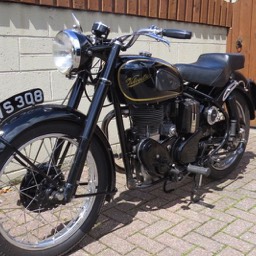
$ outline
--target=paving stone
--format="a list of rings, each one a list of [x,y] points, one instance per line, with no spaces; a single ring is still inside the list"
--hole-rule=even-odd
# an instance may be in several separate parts
[[[169,247],[166,248],[162,251],[158,253],[157,252],[157,256],[169,256],[167,255],[176,256],[181,256],[181,252],[177,251],[176,251],[173,249]]]
[[[159,242],[154,239],[151,239],[141,234],[137,233],[131,237],[127,238],[127,241],[134,244],[135,245],[150,253],[155,254],[164,249],[165,247],[165,245]]]
[[[136,209],[137,210],[132,209],[132,211],[135,217],[135,219],[139,219],[145,222],[146,223],[150,224],[154,223],[159,220],[159,218],[152,214],[151,213],[150,211],[146,212],[148,211],[140,211]],[[136,213],[133,212],[136,211]]]
[[[240,189],[233,191],[229,191],[227,190],[223,191],[222,196],[223,198],[223,196],[233,199],[237,202],[238,202],[245,198],[245,195],[242,194],[237,191],[240,191]],[[220,194],[221,196],[221,191]]]
[[[233,237],[230,235],[222,233],[218,233],[212,238],[219,242],[229,246],[239,251],[244,253],[248,253],[249,251],[253,249],[254,245],[251,244],[240,239]]]
[[[98,239],[103,236],[107,235],[117,228],[118,226],[119,228],[120,223],[112,220],[109,220],[101,224],[96,225],[96,227],[92,229],[89,233],[93,238],[97,240]]]
[[[157,198],[162,198],[167,200],[170,201],[168,202],[173,201],[179,198],[179,196],[173,193],[165,193],[162,189],[162,187],[158,187],[160,188],[154,190],[149,193],[153,195]]]
[[[170,211],[167,209],[160,209],[156,211],[151,212],[153,213],[152,214],[160,218],[170,221],[175,224],[179,223],[185,219],[185,217],[183,217],[180,215]]]
[[[239,238],[243,239],[243,240],[255,245],[256,245],[256,234],[251,232],[247,232],[245,233]]]
[[[121,255],[117,252],[109,248],[107,248],[107,249],[96,255],[101,256],[119,256]]]
[[[123,239],[119,237],[112,233],[107,236],[100,238],[100,242],[104,243],[106,245],[112,249],[118,252],[123,255],[128,253],[135,249],[135,246],[126,239]],[[112,243],[109,243],[110,242]]]
[[[168,203],[169,204],[164,205],[164,208],[173,213],[175,213],[180,210],[187,207],[187,205],[191,203],[191,201],[185,199],[180,196],[181,197],[177,197],[179,198],[175,200]]]
[[[256,225],[254,225],[249,231],[253,233],[256,233]]]
[[[151,199],[157,198],[153,195],[145,192],[142,191],[144,190],[139,190],[139,189],[137,190],[131,190],[129,194],[134,197],[144,201],[153,200]]]
[[[248,190],[244,189],[244,187],[242,187],[242,188],[237,190],[236,192],[239,194],[243,195],[245,197],[249,197],[255,199],[256,199],[256,193],[253,191]],[[256,170],[256,167],[255,168]]]
[[[225,190],[234,192],[235,191],[240,188],[244,186],[245,184],[243,179],[241,177],[241,180],[238,179],[234,180],[227,181],[230,182],[226,185]]]
[[[179,211],[175,213],[179,214],[182,215],[182,216],[192,220],[194,220],[200,223],[202,223],[206,222],[210,220],[210,217],[206,216],[208,215],[204,215],[200,213],[188,210],[179,210]]]
[[[160,220],[156,222],[147,227],[140,231],[140,233],[148,237],[153,238],[157,236],[171,228],[173,225],[174,224],[168,221],[162,220]]]
[[[255,248],[251,251],[249,251],[251,252],[246,255],[248,256],[255,256],[256,254],[256,248]]]
[[[155,198],[147,202],[140,205],[139,208],[144,211],[156,211],[164,207],[168,202],[166,199],[160,198]]]
[[[174,235],[178,237],[182,237],[184,236],[195,229],[201,225],[199,222],[194,221],[194,220],[187,219],[178,224],[168,231],[169,233]]]
[[[212,218],[222,221],[226,223],[230,223],[234,221],[236,218],[233,216],[229,214],[222,212],[218,210],[212,209],[206,209],[201,213],[204,214]]]
[[[200,212],[207,208],[211,209],[214,208],[214,205],[212,201],[210,200],[208,200],[204,197],[203,199],[196,203],[191,203],[190,201],[190,203],[187,207],[187,209],[192,211],[197,212],[200,214]],[[183,209],[185,209],[184,206]]]
[[[193,250],[187,254],[185,255],[188,256],[213,256],[214,254],[214,253],[207,251],[201,248],[197,248]]]
[[[162,234],[156,238],[154,239],[158,241],[158,242],[167,246],[173,250],[184,254],[188,252],[193,248],[194,248],[194,245],[180,238],[178,238],[172,235],[167,233],[164,233]]]
[[[88,236],[86,236],[86,237],[79,245],[80,248],[84,248],[82,249],[87,253],[91,255],[96,255],[107,248],[106,245],[105,245],[98,241]]]
[[[224,196],[220,194],[222,193],[215,193],[217,192],[213,190],[209,190],[205,193],[205,197],[204,199],[205,201],[213,203],[219,200]]]
[[[196,232],[192,232],[190,233],[184,237],[184,239],[192,244],[196,245],[206,250],[207,251],[215,253],[219,251],[223,248],[223,244],[222,243],[211,239],[204,236],[200,234],[194,233]]]
[[[256,203],[255,199],[251,198],[244,198],[244,199],[240,201],[236,204],[235,203],[235,207],[245,211],[248,211],[254,207],[255,207]]]
[[[231,208],[225,212],[238,218],[239,218],[249,221],[249,222],[256,223],[256,220],[255,215],[239,209],[235,208]]]
[[[121,197],[118,201],[115,202],[117,203],[113,204],[115,208],[122,211],[127,212],[131,209],[135,207],[137,207],[142,204],[143,204],[143,201],[136,199],[138,198],[134,198],[127,196],[123,197],[122,195],[122,199]]]
[[[145,256],[149,256],[153,254],[146,252],[146,251],[139,248],[136,248],[136,249],[132,251],[125,255],[128,256],[143,256],[141,255]]]
[[[254,215],[256,215],[256,207],[254,208],[253,208],[249,211],[248,212]],[[255,199],[254,198],[254,200],[255,200]]]
[[[218,220],[212,219],[201,226],[195,230],[196,232],[208,237],[212,237],[215,233],[219,232],[224,227],[227,225],[226,223]]]
[[[241,219],[237,219],[232,223],[230,224],[224,229],[222,231],[235,237],[238,237],[253,226],[253,224],[252,223]]]
[[[215,207],[215,209],[220,211],[224,211],[228,209],[234,205],[237,201],[237,200],[227,197],[223,197],[223,198],[216,202]]]
[[[138,219],[137,219],[132,222],[124,226],[117,227],[117,228],[112,232],[118,236],[123,237],[121,238],[125,239],[130,236],[138,232],[142,229],[149,226],[148,225],[148,224]]]
[[[108,216],[108,217],[114,219],[112,220],[117,221],[123,224],[127,224],[132,222],[133,218],[132,216],[128,214],[123,212],[116,208],[112,208],[108,210],[103,213]]]
[[[256,180],[252,180],[252,181],[248,183],[248,184],[243,186],[243,189],[248,190],[254,192],[256,192]]]
[[[219,251],[218,256],[244,256],[244,253],[238,251],[232,248],[228,247],[226,248],[220,252]]]
[[[92,255],[87,253],[83,250],[78,250],[80,251],[77,251],[73,253],[72,252],[72,256],[87,256]]]

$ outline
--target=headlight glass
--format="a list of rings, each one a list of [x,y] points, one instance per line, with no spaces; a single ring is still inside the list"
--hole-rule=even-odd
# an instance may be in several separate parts
[[[54,62],[56,66],[60,72],[67,75],[71,73],[73,69],[77,69],[80,65],[81,57],[81,45],[78,38],[77,33],[71,30],[63,30],[56,35],[53,42],[53,54]]]

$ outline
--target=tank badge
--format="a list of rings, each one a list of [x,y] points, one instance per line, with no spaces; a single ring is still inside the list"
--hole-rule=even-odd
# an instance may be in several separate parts
[[[126,80],[125,81],[128,87],[131,88],[143,83],[144,82],[149,79],[150,79],[150,75],[148,74],[144,74],[143,76],[139,76],[139,75],[132,77],[126,78]]]

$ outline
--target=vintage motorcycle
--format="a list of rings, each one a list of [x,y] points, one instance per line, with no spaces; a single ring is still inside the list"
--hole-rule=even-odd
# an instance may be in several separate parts
[[[236,71],[244,67],[244,57],[239,54],[228,54],[222,53],[202,54],[195,63],[172,65],[145,52],[135,55],[119,54],[132,46],[140,36],[146,36],[169,45],[169,41],[163,37],[183,39],[191,39],[192,33],[188,31],[171,29],[161,29],[154,26],[112,39],[108,39],[110,29],[101,22],[93,23],[91,36],[84,34],[78,20],[74,16],[75,24],[73,28],[60,31],[56,36],[53,43],[53,55],[57,68],[69,78],[76,77],[66,104],[56,105],[43,104],[44,98],[42,90],[38,88],[21,93],[1,102],[0,149],[0,247],[1,255],[17,255],[22,256],[37,255],[63,255],[73,248],[89,231],[95,223],[105,200],[110,201],[116,192],[115,179],[116,168],[123,168],[129,189],[141,189],[162,182],[165,193],[169,191],[169,183],[182,181],[185,176],[194,177],[195,185],[191,194],[192,202],[200,199],[199,189],[204,175],[219,180],[235,169],[244,153],[248,139],[250,119],[254,119],[255,101],[255,84]],[[123,167],[118,166],[115,162],[108,138],[109,124],[115,119],[119,136],[123,161]],[[101,129],[97,125],[100,114],[106,99],[112,104],[113,110],[104,118]],[[87,116],[77,110],[84,93],[91,102]],[[87,86],[93,86],[93,97],[88,96]],[[124,118],[129,121],[129,127],[125,129]]]

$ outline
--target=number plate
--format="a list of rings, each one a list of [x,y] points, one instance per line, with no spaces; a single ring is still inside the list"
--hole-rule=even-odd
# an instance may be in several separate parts
[[[42,90],[38,88],[36,89],[28,90],[13,96],[4,101],[0,103],[0,121],[1,121],[12,114],[24,108],[41,103],[44,101],[44,95]]]

